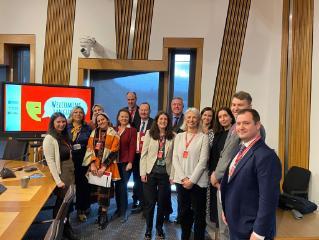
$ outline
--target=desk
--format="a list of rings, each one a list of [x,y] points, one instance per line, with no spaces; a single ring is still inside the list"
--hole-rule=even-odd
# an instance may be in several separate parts
[[[317,211],[313,213],[304,215],[303,219],[299,220],[295,219],[290,211],[286,211],[279,209],[277,211],[277,235],[276,240],[306,240],[304,239],[310,240],[319,239],[319,212]]]
[[[48,167],[37,163],[36,167],[46,176],[39,178],[31,179],[27,188],[23,190],[20,186],[20,182],[19,178],[3,179],[0,178],[0,183],[4,185],[8,188],[4,193],[0,195],[0,239],[6,240],[22,239],[24,235],[47,200],[55,188],[55,183],[49,171]],[[33,165],[33,163],[9,160],[2,160],[0,163],[0,170],[5,165],[10,168],[29,165]],[[22,171],[16,174],[17,176],[30,175],[33,173],[26,173]],[[18,194],[16,198],[12,197],[14,194]]]

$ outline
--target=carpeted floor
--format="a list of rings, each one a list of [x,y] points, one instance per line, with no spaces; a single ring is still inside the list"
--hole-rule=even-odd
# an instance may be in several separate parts
[[[98,207],[96,203],[91,206],[91,212],[87,222],[83,223],[78,222],[75,210],[71,215],[71,223],[79,238],[84,240],[88,239],[101,240],[99,239],[116,240],[143,240],[146,227],[145,220],[142,216],[142,214],[131,214],[129,217],[127,222],[123,223],[120,222],[121,218],[111,219],[106,229],[102,230],[98,230],[97,225],[95,221],[97,217],[97,211]],[[24,239],[36,240],[43,239],[50,224],[36,224],[31,226]],[[171,240],[176,240],[180,239],[180,226],[173,223],[166,223],[164,226],[164,230],[166,234],[166,239]],[[169,219],[174,220],[176,216],[176,195],[172,193],[172,202],[174,211],[171,215]],[[37,218],[37,220],[41,220],[50,218],[52,211],[42,211]],[[115,202],[112,198],[110,208],[108,214],[111,218],[115,210]],[[156,231],[154,226],[153,233],[153,239],[156,239]],[[129,199],[129,210],[131,207],[132,201],[130,196]],[[51,199],[48,204],[53,205],[54,199]],[[207,235],[207,239],[211,239]]]

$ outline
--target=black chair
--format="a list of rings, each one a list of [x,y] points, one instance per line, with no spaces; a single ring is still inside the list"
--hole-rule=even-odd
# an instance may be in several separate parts
[[[56,217],[52,222],[46,234],[44,239],[47,240],[58,240],[62,239],[64,227],[69,209],[70,205],[72,202],[75,196],[75,185],[71,185],[68,190],[65,196],[62,204],[58,212]]]
[[[288,170],[283,183],[283,192],[290,195],[295,196],[301,197],[307,199],[308,199],[308,190],[311,173],[309,170],[300,167],[294,166]]]
[[[6,144],[2,158],[2,159],[9,160],[27,160],[28,154],[28,142],[26,141],[19,141],[15,139],[9,139]]]

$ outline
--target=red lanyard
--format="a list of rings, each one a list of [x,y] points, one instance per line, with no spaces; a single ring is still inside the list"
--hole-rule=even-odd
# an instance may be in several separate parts
[[[159,144],[159,150],[163,150],[163,148],[165,144],[166,140],[165,137],[163,138],[158,140]]]
[[[261,137],[259,136],[257,136],[247,147],[238,153],[238,155],[237,155],[233,165],[232,166],[229,171],[229,177],[232,176],[235,170],[235,169],[239,162],[250,149]]]
[[[193,134],[193,135],[190,140],[191,141],[187,141],[187,131],[185,134],[185,149],[186,151],[192,141],[196,135],[197,134]]]

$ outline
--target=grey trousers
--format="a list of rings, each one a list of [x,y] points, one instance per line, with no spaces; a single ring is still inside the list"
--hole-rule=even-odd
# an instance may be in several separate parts
[[[229,240],[230,238],[228,226],[226,225],[222,219],[222,210],[223,212],[222,205],[220,195],[220,190],[217,190],[217,204],[218,214],[219,226],[219,230],[220,240]]]

